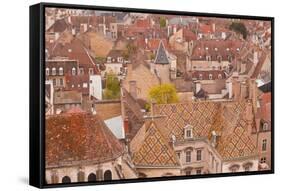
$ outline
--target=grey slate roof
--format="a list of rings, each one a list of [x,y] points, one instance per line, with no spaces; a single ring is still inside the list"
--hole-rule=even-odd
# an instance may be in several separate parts
[[[157,51],[155,60],[155,64],[169,64],[168,55],[167,57],[166,51],[163,44],[162,39],[159,44],[158,50]]]

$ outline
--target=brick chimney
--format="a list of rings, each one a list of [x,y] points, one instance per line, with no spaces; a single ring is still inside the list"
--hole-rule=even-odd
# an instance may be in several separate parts
[[[137,99],[137,86],[136,81],[129,81],[129,93],[134,97],[132,98]]]
[[[129,133],[129,122],[127,117],[125,117],[125,119],[123,121],[123,126],[125,134],[125,138]]]

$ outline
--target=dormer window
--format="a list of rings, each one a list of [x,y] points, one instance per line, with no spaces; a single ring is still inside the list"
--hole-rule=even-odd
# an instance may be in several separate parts
[[[213,75],[211,74],[209,74],[209,80],[212,80],[213,79]]]
[[[59,69],[59,75],[63,75],[63,68],[61,66]]]
[[[50,72],[48,67],[47,69],[46,67],[46,76],[49,76],[49,72]]]
[[[201,74],[199,74],[199,80],[202,80],[203,79],[203,75]]]
[[[122,57],[118,57],[117,59],[119,63],[122,63],[123,62],[123,58]]]
[[[53,67],[52,70],[52,75],[56,75],[56,68]]]
[[[84,69],[82,68],[79,69],[79,74],[83,75],[84,73]]]
[[[93,73],[93,68],[89,68],[89,75],[92,75]]]
[[[222,75],[220,74],[218,74],[218,79],[222,79]]]
[[[107,57],[107,62],[111,62],[111,57]]]
[[[72,74],[73,76],[76,75],[76,68],[74,66],[72,69]]]
[[[262,128],[263,131],[267,131],[268,129],[268,123],[264,122],[266,123],[263,123]]]
[[[184,133],[185,139],[193,138],[193,135],[192,126],[188,125],[185,127],[184,128]]]
[[[217,56],[217,59],[220,64],[222,60],[222,57],[221,56]]]

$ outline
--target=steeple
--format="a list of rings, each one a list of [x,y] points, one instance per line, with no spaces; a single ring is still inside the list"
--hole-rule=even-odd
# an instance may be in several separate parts
[[[167,56],[165,48],[162,39],[159,44],[158,50],[157,51],[155,60],[155,64],[169,64],[168,56]]]

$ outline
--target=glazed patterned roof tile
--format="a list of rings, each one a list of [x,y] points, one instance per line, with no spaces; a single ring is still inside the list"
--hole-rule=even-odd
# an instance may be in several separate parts
[[[145,138],[138,150],[134,153],[132,159],[135,165],[140,166],[145,166],[166,167],[175,167],[179,166],[179,162],[174,152],[164,136],[162,134],[154,121],[149,122],[151,123],[147,123],[141,128],[146,128],[145,133]]]
[[[217,147],[216,148],[224,160],[227,159],[249,156],[256,153],[256,148],[254,143],[247,131],[248,123],[245,118],[246,106],[246,102],[209,102],[203,101],[201,102],[195,102],[172,104],[154,105],[154,111],[155,115],[166,116],[163,120],[166,125],[163,125],[161,129],[167,140],[170,140],[172,135],[175,135],[177,141],[184,140],[184,127],[190,124],[193,128],[193,133],[194,137],[205,137],[211,139],[211,132],[214,131],[219,135]],[[250,125],[253,129],[255,126],[254,118]]]

